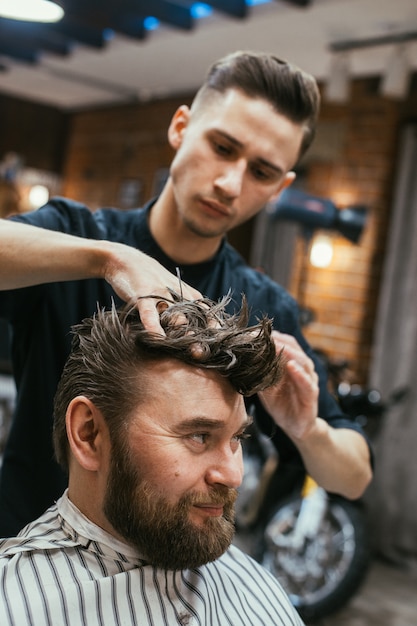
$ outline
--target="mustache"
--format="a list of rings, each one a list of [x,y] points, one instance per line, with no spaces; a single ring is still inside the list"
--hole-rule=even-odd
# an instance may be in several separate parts
[[[234,505],[238,496],[238,492],[237,489],[226,487],[222,485],[218,485],[217,487],[212,487],[208,493],[192,492],[184,496],[185,504],[190,505],[195,505],[211,503],[218,506],[229,507]]]

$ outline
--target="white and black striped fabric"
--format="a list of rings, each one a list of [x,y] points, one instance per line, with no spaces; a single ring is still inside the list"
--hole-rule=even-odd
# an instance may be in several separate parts
[[[248,556],[233,546],[219,559],[198,569],[179,571],[167,571],[156,568],[140,559],[134,549],[116,539],[85,518],[65,495],[35,522],[29,525],[16,538],[0,540],[0,626],[7,626],[239,626],[301,626],[302,622],[277,581]]]

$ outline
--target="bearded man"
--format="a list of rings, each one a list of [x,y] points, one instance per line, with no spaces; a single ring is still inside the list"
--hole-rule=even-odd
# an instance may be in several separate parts
[[[73,344],[55,396],[54,443],[56,459],[68,472],[68,490],[46,513],[23,529],[16,538],[0,541],[0,622],[3,626],[124,624],[237,626],[298,625],[302,623],[276,579],[231,543],[234,532],[234,504],[243,473],[241,441],[250,422],[243,397],[265,390],[278,392],[282,371],[282,356],[273,340],[271,320],[265,318],[248,328],[246,304],[237,315],[226,314],[227,298],[215,303],[206,299],[185,301],[178,297],[171,301],[156,298],[163,335],[148,330],[142,325],[137,308],[101,310],[74,328]]]

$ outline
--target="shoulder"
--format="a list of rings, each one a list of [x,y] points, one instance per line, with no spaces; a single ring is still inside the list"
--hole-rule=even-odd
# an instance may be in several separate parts
[[[126,234],[132,232],[132,224],[137,224],[139,217],[143,213],[142,209],[126,211],[114,208],[104,208],[93,211],[86,205],[71,199],[56,196],[38,210],[16,216],[13,219],[44,228],[83,237],[123,241],[128,238]]]
[[[58,510],[57,503],[54,503],[40,516],[35,520],[23,527],[16,537],[0,539],[0,554],[3,554],[9,547],[23,545],[31,541],[37,541],[38,538],[45,537],[51,538],[55,530],[60,529],[60,525],[58,521]]]
[[[45,228],[56,230],[68,230],[73,223],[75,225],[76,221],[88,220],[93,214],[87,206],[73,200],[57,196],[50,199],[48,203],[36,210],[26,213],[21,213],[10,218],[14,221],[18,221]]]
[[[278,580],[252,558],[237,547],[232,545],[223,556],[205,567],[211,570],[212,579],[218,577],[229,601],[241,602],[241,597],[245,598],[248,609],[257,616],[258,621],[251,621],[247,623],[278,623],[270,619],[279,615],[281,620],[279,623],[289,625],[302,623],[298,615]]]

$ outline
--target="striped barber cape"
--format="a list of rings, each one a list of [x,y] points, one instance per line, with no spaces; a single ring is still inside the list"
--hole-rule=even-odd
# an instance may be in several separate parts
[[[25,527],[17,538],[0,540],[0,626],[176,626],[301,626],[302,622],[278,582],[256,562],[234,546],[213,563],[194,569],[179,571],[169,571],[156,568],[140,559],[132,547],[119,541],[88,520],[69,500],[65,493],[56,504],[34,522]]]

